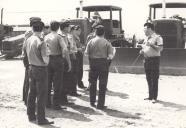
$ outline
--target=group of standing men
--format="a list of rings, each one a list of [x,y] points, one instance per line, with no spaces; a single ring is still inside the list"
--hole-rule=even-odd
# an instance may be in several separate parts
[[[25,74],[25,78],[23,92],[23,99],[27,107],[28,120],[33,121],[37,120],[38,125],[54,123],[49,121],[45,117],[45,107],[52,108],[56,110],[65,109],[65,107],[61,107],[61,105],[68,105],[74,103],[68,102],[67,95],[80,96],[77,92],[76,85],[81,88],[85,88],[82,81],[83,71],[83,45],[81,44],[79,36],[81,32],[80,26],[76,25],[70,26],[69,22],[65,20],[61,22],[53,21],[50,24],[50,32],[45,34],[43,30],[45,26],[39,17],[31,17],[30,20],[30,25],[32,29],[25,34],[25,41],[23,45],[24,63],[26,68]],[[37,110],[37,115],[35,115],[35,110]],[[60,29],[60,33],[58,33],[58,29]],[[51,95],[53,89],[53,97]],[[36,107],[35,101],[38,105]]]
[[[104,27],[100,24],[93,25],[93,29],[96,30],[91,34],[91,39],[89,39],[85,51],[83,45],[80,41],[79,37],[81,32],[80,26],[76,25],[70,26],[69,22],[65,20],[61,22],[53,21],[50,24],[50,32],[46,34],[42,32],[45,26],[41,19],[37,17],[30,18],[30,25],[33,29],[25,34],[25,41],[23,47],[24,59],[24,63],[26,68],[25,77],[25,82],[30,86],[24,86],[24,90],[23,99],[27,107],[27,113],[29,121],[33,121],[37,120],[38,125],[49,124],[55,123],[48,121],[45,117],[45,107],[56,109],[54,110],[66,109],[66,107],[61,107],[64,105],[73,104],[74,103],[68,102],[67,95],[80,96],[77,92],[77,85],[81,88],[85,88],[85,87],[82,81],[83,71],[83,51],[88,56],[89,60],[90,69],[89,73],[90,105],[99,109],[104,109],[106,89],[107,89],[108,76],[110,63],[114,56],[114,49],[111,44],[104,37],[105,32]],[[147,81],[149,89],[149,96],[146,100],[153,100],[153,102],[156,102],[157,98],[159,70],[160,53],[162,49],[163,43],[162,38],[154,33],[154,29],[152,23],[147,23],[144,25],[145,29],[145,33],[148,38],[147,39],[142,46],[140,53],[144,55],[145,59],[145,69]],[[98,101],[97,105],[95,104],[96,100],[97,80],[99,80],[99,88]],[[35,110],[37,110],[37,115],[35,114]],[[53,97],[51,95],[53,89]],[[58,31],[60,28],[60,34]]]
[[[31,17],[30,20],[30,27],[33,29],[25,33],[25,40],[23,46],[23,60],[25,67],[25,78],[23,90],[23,99],[27,107],[27,113],[29,121],[37,121],[38,125],[50,124],[55,123],[48,121],[45,117],[45,107],[51,108],[57,110],[66,109],[65,105],[72,105],[73,103],[68,101],[67,95],[76,96],[82,96],[77,93],[77,84],[79,88],[86,88],[82,82],[83,72],[83,53],[89,56],[90,66],[89,78],[90,88],[90,106],[96,107],[95,103],[96,101],[96,83],[99,78],[99,92],[97,108],[102,109],[104,108],[106,88],[108,79],[109,65],[110,60],[113,58],[113,48],[110,42],[107,41],[104,37],[104,27],[101,25],[94,25],[94,33],[87,45],[86,50],[81,42],[79,37],[81,32],[80,26],[76,25],[70,25],[69,21],[65,20],[60,22],[54,21],[51,22],[49,27],[51,31],[44,31],[45,26],[46,27],[39,17]]]

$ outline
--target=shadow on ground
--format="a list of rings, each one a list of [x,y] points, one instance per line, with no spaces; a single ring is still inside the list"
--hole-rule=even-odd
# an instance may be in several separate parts
[[[110,108],[103,110],[107,115],[112,116],[118,118],[127,118],[136,119],[140,119],[141,118],[140,115],[142,114],[138,113],[134,114],[127,113],[120,111],[112,109],[108,109]]]
[[[80,112],[81,113],[92,115],[102,115],[102,114],[96,111],[90,107],[87,107],[79,105],[75,104],[77,105],[69,106],[72,108]]]
[[[84,116],[84,114],[76,112],[74,112],[66,110],[61,110],[55,111],[51,109],[48,109],[47,114],[46,113],[47,117],[52,118],[63,118],[72,119],[78,121],[88,122],[92,121],[92,120]]]
[[[107,90],[106,95],[110,96],[114,96],[119,97],[123,99],[128,99],[129,97],[129,95],[124,93],[112,91],[111,90]],[[89,102],[89,91],[82,90],[78,90],[84,94],[80,97],[78,97],[82,100]],[[98,90],[97,93],[98,95]]]
[[[178,110],[176,111],[186,110],[186,106],[183,105],[170,102],[160,101],[162,100],[158,101],[158,103],[162,104],[164,107],[168,107],[175,108]]]
[[[113,96],[117,96],[123,99],[125,99],[129,98],[129,95],[124,93],[111,91],[112,90],[108,90],[106,93],[106,95]]]

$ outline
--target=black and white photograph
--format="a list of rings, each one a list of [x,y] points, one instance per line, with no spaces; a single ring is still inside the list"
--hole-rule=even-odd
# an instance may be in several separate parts
[[[0,128],[110,128],[186,128],[186,23],[186,0],[0,0]]]

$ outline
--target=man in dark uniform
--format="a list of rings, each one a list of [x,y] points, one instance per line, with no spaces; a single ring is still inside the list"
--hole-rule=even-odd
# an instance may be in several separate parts
[[[76,53],[77,61],[77,70],[78,68],[77,75],[77,81],[78,87],[84,89],[82,88],[86,88],[84,85],[83,80],[82,82],[83,74],[83,58],[84,46],[80,39],[81,29],[79,25],[75,25],[77,26],[74,26],[75,33],[74,38],[75,43],[76,41],[77,49],[77,55]]]
[[[23,46],[23,50],[26,51],[27,57],[28,57],[29,67],[29,90],[27,104],[27,113],[29,121],[35,121],[37,118],[37,123],[40,125],[51,124],[55,123],[53,122],[48,121],[45,117],[45,110],[47,94],[47,71],[47,67],[49,59],[47,55],[47,48],[46,43],[39,37],[41,37],[41,33],[43,29],[44,25],[44,23],[40,21],[35,21],[32,26],[33,31],[33,35],[27,39]],[[34,111],[37,111],[37,115],[35,115],[36,112]]]
[[[89,57],[90,71],[89,75],[90,89],[90,105],[94,107],[97,105],[95,105],[96,99],[97,81],[99,77],[99,91],[97,108],[100,109],[105,109],[105,105],[104,107],[105,101],[105,97],[107,84],[109,68],[109,60],[113,58],[113,49],[111,43],[107,41],[104,37],[104,27],[101,25],[100,25],[96,27],[96,37],[89,41],[86,48],[85,53]]]
[[[142,51],[141,49],[140,54],[143,54],[145,59],[144,63],[144,67],[146,75],[146,77],[148,85],[149,93],[149,97],[147,98],[144,99],[146,100],[152,100],[152,103],[156,103],[157,102],[158,90],[158,84],[159,74],[160,56],[162,54],[160,54],[163,49],[163,40],[161,36],[156,34],[154,31],[154,25],[151,23],[145,23],[144,26],[144,31],[147,38],[142,46]]]
[[[45,41],[47,44],[49,48],[49,56],[48,73],[48,96],[47,107],[51,107],[51,96],[52,84],[53,86],[54,91],[53,100],[53,109],[58,110],[62,109],[62,107],[60,105],[60,96],[62,85],[63,79],[64,65],[64,61],[63,57],[65,53],[66,56],[67,49],[66,45],[62,39],[60,35],[59,36],[57,32],[59,28],[60,23],[56,21],[52,21],[50,24],[51,33],[45,36]]]

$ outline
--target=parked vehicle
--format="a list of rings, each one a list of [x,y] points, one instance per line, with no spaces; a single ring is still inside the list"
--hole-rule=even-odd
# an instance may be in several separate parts
[[[6,39],[2,40],[2,51],[1,49],[2,54],[4,54],[6,59],[10,59],[19,55],[21,55],[23,42],[24,40],[24,34],[20,34],[22,35],[17,35],[19,36],[4,38]]]
[[[113,46],[118,47],[132,47],[132,43],[131,45],[124,37],[124,31],[122,28],[122,15],[121,17],[122,12],[122,8],[115,6],[104,5],[100,5],[98,6],[86,6],[82,7],[83,14],[86,14],[85,18],[80,18],[80,8],[76,8],[77,12],[77,19],[70,19],[70,21],[72,24],[76,24],[81,26],[82,32],[80,36],[81,40],[85,43],[86,39],[88,34],[91,33],[92,25],[93,24],[92,19],[93,14],[96,12],[100,14],[102,20],[101,23],[104,26],[105,30],[105,37],[111,42]]]
[[[184,9],[186,12],[186,3],[166,3],[166,11],[170,11],[170,10],[175,13],[173,15],[168,17],[158,18],[158,10],[160,13],[160,9],[162,9],[162,3],[158,3],[154,4],[150,4],[149,19],[154,25],[155,27],[155,31],[160,34],[163,38],[164,42],[164,48],[185,48],[186,36],[186,19],[175,12],[178,12],[178,9]],[[166,17],[166,14],[165,15]]]

